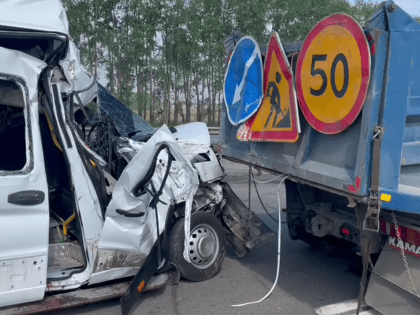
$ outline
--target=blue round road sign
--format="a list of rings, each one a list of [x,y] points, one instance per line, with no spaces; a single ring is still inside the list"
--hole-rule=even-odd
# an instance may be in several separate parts
[[[225,75],[224,88],[224,97],[229,120],[233,125],[237,125],[249,119],[258,109],[261,103],[263,96],[263,69],[261,55],[259,47],[256,41],[251,37],[245,35],[238,43],[232,55]]]

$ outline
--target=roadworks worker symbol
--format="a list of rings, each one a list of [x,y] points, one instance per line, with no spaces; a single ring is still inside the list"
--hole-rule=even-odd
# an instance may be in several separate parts
[[[334,14],[319,22],[312,30],[305,41],[299,54],[296,71],[296,88],[300,106],[305,117],[313,128],[324,134],[336,134],[342,132],[356,120],[363,106],[367,93],[370,75],[370,52],[368,43],[363,30],[353,18],[344,14]]]
[[[293,74],[281,44],[278,34],[275,31],[271,36],[265,61],[264,76],[264,98],[261,106],[257,114],[239,128],[237,136],[239,140],[248,141],[296,142],[299,136],[300,128],[298,115],[296,95],[293,82]]]

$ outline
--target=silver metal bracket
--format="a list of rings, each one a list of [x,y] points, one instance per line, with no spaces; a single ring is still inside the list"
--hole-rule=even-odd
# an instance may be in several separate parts
[[[372,195],[372,193],[369,199],[367,212],[363,223],[363,230],[368,231],[379,233],[380,222],[379,219],[380,215],[381,205],[380,200],[379,200],[377,195]]]

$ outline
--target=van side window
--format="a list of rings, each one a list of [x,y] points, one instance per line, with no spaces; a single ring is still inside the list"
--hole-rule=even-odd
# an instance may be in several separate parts
[[[7,81],[0,80],[0,171],[15,171],[23,169],[27,160],[26,152],[25,129],[25,121],[23,109],[24,106],[23,95],[19,87],[15,83]]]

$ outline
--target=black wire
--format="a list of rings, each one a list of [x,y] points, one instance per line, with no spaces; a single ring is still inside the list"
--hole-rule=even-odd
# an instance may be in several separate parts
[[[279,221],[270,214],[263,203],[262,199],[259,193],[256,182],[253,178],[252,168],[253,167],[249,166],[249,182],[248,189],[249,187],[248,202],[248,209],[251,210],[251,181],[253,181],[255,190],[262,206],[267,215],[273,220],[278,223]]]

